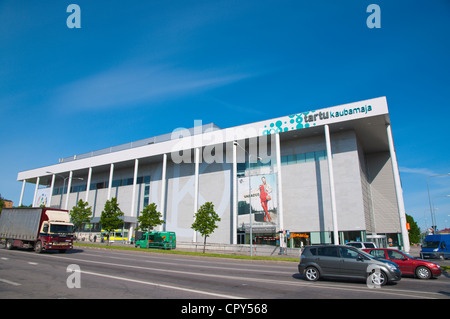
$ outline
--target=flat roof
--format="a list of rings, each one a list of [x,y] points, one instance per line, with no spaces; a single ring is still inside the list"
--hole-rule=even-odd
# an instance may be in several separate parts
[[[93,152],[82,154],[70,160],[65,159],[58,164],[43,167],[19,172],[17,180],[26,180],[33,183],[37,177],[49,176],[72,171],[86,170],[90,167],[98,167],[112,164],[128,162],[137,159],[161,159],[163,154],[194,148],[233,142],[233,141],[280,133],[280,140],[306,137],[324,133],[323,126],[328,124],[331,133],[348,130],[354,130],[365,152],[375,152],[389,149],[386,130],[386,125],[390,123],[386,97],[377,98],[310,111],[224,129],[212,124],[208,124],[201,127],[186,129],[179,128],[170,133],[147,139],[140,140],[138,144],[127,143],[114,148],[108,148],[97,153]]]

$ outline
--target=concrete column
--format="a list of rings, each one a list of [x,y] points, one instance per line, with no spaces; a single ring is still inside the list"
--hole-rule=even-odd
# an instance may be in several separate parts
[[[233,146],[233,164],[232,175],[233,173],[232,182],[233,183],[232,188],[233,205],[232,212],[232,244],[237,244],[237,233],[238,205],[238,191],[237,186],[238,188],[237,173],[237,141],[234,141]]]
[[[89,200],[89,196],[90,188],[92,173],[92,167],[90,167],[88,172],[88,176],[86,190],[85,202],[88,202]]]
[[[51,202],[53,194],[54,186],[56,175],[54,174],[53,173],[52,178],[50,190],[49,200],[48,207],[51,207]]]
[[[110,200],[111,198],[112,183],[113,179],[114,165],[112,162],[110,166],[110,171],[109,182],[108,189],[107,200]]]
[[[200,148],[198,147],[196,148],[195,149],[195,165],[194,194],[194,215],[196,214],[199,208],[198,207],[198,203],[199,183],[199,166]],[[197,233],[198,232],[194,231],[193,236],[193,242],[196,242]]]
[[[391,126],[387,124],[387,133],[389,145],[390,154],[392,163],[394,182],[395,188],[400,221],[403,243],[403,250],[408,253],[410,250],[410,245],[408,231],[406,227],[406,216],[402,189],[400,177],[396,155],[392,134]]]
[[[21,196],[20,194],[19,204],[17,205],[21,206],[23,203],[23,198],[25,189],[26,181],[27,180],[23,180],[22,183]]]
[[[283,201],[282,197],[283,197],[282,185],[281,162],[281,152],[280,137],[278,132],[275,136],[276,155],[277,167],[277,173],[278,195],[278,215],[279,229],[280,231],[284,231],[283,205]],[[284,235],[283,233],[280,233],[280,247],[285,248],[285,244]]]
[[[160,211],[163,217],[163,221],[167,222],[166,218],[167,218],[165,210],[166,196],[166,181],[167,161],[167,154],[163,154],[162,170],[161,181],[161,190],[160,207]],[[165,224],[159,226],[160,230],[165,230],[166,228],[166,223],[163,223]]]
[[[331,145],[329,128],[328,124],[324,126],[325,131],[326,149],[327,153],[328,171],[329,179],[330,193],[332,213],[333,230],[334,244],[339,244],[339,238],[337,218],[336,200],[335,189],[334,175],[332,157]]]
[[[133,180],[133,185],[131,201],[131,211],[130,215],[131,217],[135,215],[136,207],[136,198],[137,178],[138,174],[139,160],[137,159],[135,159],[134,173]],[[128,241],[130,241],[133,234],[134,228],[132,223],[129,230]]]
[[[133,181],[133,185],[131,203],[131,212],[130,216],[134,216],[135,215],[136,207],[136,198],[137,180],[138,170],[139,164],[139,160],[137,159],[135,159],[134,172]]]
[[[65,208],[63,209],[67,210],[68,208],[69,199],[70,195],[70,191],[72,182],[73,175],[73,171],[70,171],[69,176],[67,190],[66,200],[65,203]]]
[[[37,177],[36,182],[34,195],[33,200],[32,207],[36,207],[35,204],[37,196],[38,190],[40,179],[40,177]]]

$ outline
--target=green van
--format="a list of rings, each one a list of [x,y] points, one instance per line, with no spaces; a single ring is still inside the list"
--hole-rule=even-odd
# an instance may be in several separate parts
[[[150,232],[147,232],[140,234],[135,243],[135,247],[140,248],[153,248],[172,249],[176,249],[176,236],[175,232],[159,231],[154,231]]]

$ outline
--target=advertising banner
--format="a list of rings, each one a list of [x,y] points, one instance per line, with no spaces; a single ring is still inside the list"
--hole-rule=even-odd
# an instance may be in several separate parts
[[[43,206],[50,207],[50,200],[51,196],[50,192],[50,188],[41,188],[43,189],[38,189],[38,190],[35,203],[33,203],[33,207],[38,207]]]
[[[278,216],[277,209],[278,205],[277,190],[277,181],[276,174],[262,174],[260,175],[255,175],[238,178],[238,228],[247,232],[248,232],[250,221],[249,213],[251,209],[252,226],[255,232],[269,232],[275,231],[276,226],[278,223]]]

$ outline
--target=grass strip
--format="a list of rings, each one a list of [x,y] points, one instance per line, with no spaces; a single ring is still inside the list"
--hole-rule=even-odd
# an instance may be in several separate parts
[[[159,253],[168,254],[185,255],[207,257],[214,257],[234,259],[253,260],[281,261],[298,262],[300,258],[278,257],[252,256],[241,255],[237,255],[214,253],[207,253],[187,251],[177,250],[149,249],[143,248],[128,247],[109,245],[102,245],[79,243],[74,243],[74,246],[82,247],[97,248],[120,250],[136,251],[152,253]]]

